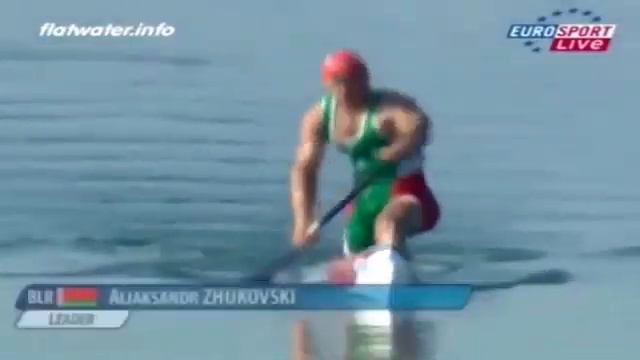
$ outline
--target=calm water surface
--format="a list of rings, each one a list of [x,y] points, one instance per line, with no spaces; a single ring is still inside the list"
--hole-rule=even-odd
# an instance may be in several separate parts
[[[443,205],[444,217],[436,232],[412,241],[420,265],[434,277],[477,284],[482,290],[465,312],[420,314],[416,320],[423,359],[537,359],[532,343],[547,358],[629,359],[639,354],[632,335],[640,330],[640,314],[629,299],[639,294],[640,180],[637,109],[638,60],[640,51],[637,2],[619,0],[606,3],[565,1],[516,4],[505,1],[441,3],[349,2],[330,0],[321,3],[234,1],[132,2],[60,1],[56,2],[7,0],[0,15],[0,279],[4,308],[0,352],[7,359],[143,358],[166,359],[288,359],[293,325],[314,314],[226,313],[135,313],[124,331],[112,332],[18,332],[12,328],[12,303],[21,285],[37,281],[169,281],[237,277],[286,250],[290,222],[287,179],[300,114],[321,95],[318,67],[325,53],[340,46],[356,47],[368,58],[377,84],[399,88],[414,94],[433,117],[436,138],[428,153],[427,176]],[[595,55],[533,54],[515,40],[504,39],[508,26],[574,7],[596,11],[606,22],[620,25],[610,53]],[[37,38],[40,25],[45,22],[91,24],[140,22],[173,24],[177,34],[169,39]],[[332,152],[322,174],[322,204],[326,209],[350,189],[347,161]],[[326,349],[343,348],[346,336],[332,328],[346,329],[344,314],[327,316],[332,325],[311,323],[318,340],[318,358],[337,358]],[[340,221],[334,222],[308,261],[317,264],[338,253]],[[594,344],[592,352],[583,352],[585,343]],[[563,14],[566,23],[582,21]],[[433,267],[449,270],[433,275]]]

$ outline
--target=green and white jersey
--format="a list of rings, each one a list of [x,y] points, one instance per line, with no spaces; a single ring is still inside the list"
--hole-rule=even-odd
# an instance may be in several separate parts
[[[331,94],[324,96],[321,100],[323,115],[323,131],[326,142],[335,144],[339,150],[349,156],[354,169],[356,180],[361,175],[369,172],[380,163],[376,156],[378,151],[390,143],[380,131],[379,109],[384,97],[384,91],[374,90],[371,95],[367,109],[362,115],[357,133],[343,143],[336,142],[335,134],[336,112],[336,98]],[[382,180],[390,180],[416,173],[421,171],[424,163],[424,152],[422,146],[415,153],[398,163],[394,164],[387,164],[380,172],[378,178]]]

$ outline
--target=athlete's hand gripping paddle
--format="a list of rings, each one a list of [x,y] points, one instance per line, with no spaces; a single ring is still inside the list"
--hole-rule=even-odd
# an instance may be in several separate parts
[[[290,265],[304,254],[317,240],[312,239],[320,229],[321,229],[328,223],[366,188],[376,177],[378,171],[374,171],[362,181],[355,186],[344,198],[328,211],[318,220],[311,224],[307,232],[308,236],[311,240],[291,250],[287,253],[266,266],[251,276],[247,278],[247,281],[269,282],[275,274]]]

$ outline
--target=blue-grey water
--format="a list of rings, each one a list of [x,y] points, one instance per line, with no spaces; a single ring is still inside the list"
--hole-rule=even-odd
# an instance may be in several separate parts
[[[511,2],[505,0],[445,2],[324,1],[320,3],[288,1],[32,1],[4,0],[0,14],[0,283],[2,297],[0,351],[2,359],[289,359],[293,324],[305,316],[267,313],[134,313],[125,329],[114,331],[15,331],[12,303],[22,285],[38,281],[164,281],[232,278],[251,271],[287,250],[289,233],[288,174],[301,113],[320,96],[319,67],[325,53],[339,47],[356,47],[368,59],[377,85],[396,87],[416,95],[435,122],[434,143],[428,149],[427,176],[443,207],[443,219],[436,231],[411,241],[420,267],[446,269],[433,277],[475,283],[480,290],[463,312],[419,314],[418,340],[427,359],[630,359],[638,357],[640,244],[640,179],[637,108],[640,48],[637,15],[640,3],[628,0]],[[564,14],[571,7],[592,11],[618,27],[610,52],[603,54],[537,54],[505,36],[510,23],[527,23],[561,9],[558,22],[581,22],[585,18]],[[106,23],[134,24],[167,22],[177,28],[171,38],[38,38],[41,23],[100,25]],[[322,207],[326,209],[350,189],[347,162],[332,152],[321,174]],[[314,324],[319,342],[316,358],[338,359],[345,336],[328,325]],[[315,264],[337,254],[340,220],[332,223],[308,261]]]

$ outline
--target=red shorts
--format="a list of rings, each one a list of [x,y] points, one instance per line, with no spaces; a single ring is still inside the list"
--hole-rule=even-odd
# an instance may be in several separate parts
[[[392,193],[394,197],[406,195],[410,195],[415,197],[421,205],[422,221],[422,226],[421,231],[428,231],[434,228],[438,222],[440,217],[440,207],[435,197],[427,184],[423,173],[417,173],[404,177],[398,178],[393,185]],[[353,211],[353,205],[351,202],[347,208],[347,214],[350,215]]]
[[[440,207],[435,197],[427,184],[425,177],[423,173],[418,173],[397,179],[393,187],[393,196],[410,195],[414,196],[417,199],[421,206],[422,214],[422,231],[428,231],[434,228],[440,217]]]

